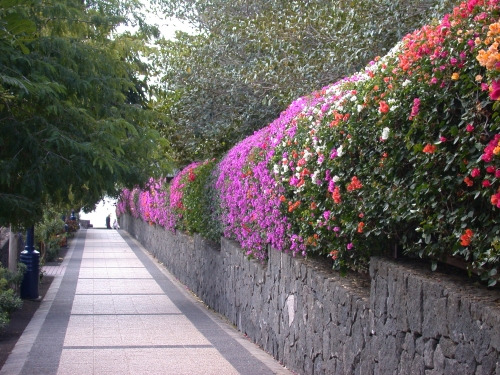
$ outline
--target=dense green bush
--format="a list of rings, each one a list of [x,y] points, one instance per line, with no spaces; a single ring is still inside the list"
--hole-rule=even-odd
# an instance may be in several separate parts
[[[60,218],[60,214],[51,208],[47,207],[44,213],[43,220],[35,226],[35,238],[40,248],[40,257],[42,263],[53,260],[57,257],[59,249],[64,241],[64,237],[66,237],[65,226],[65,222]]]
[[[219,219],[220,211],[220,207],[217,193],[215,189],[213,172],[217,164],[215,159],[205,162],[190,170],[188,174],[184,176],[184,190],[183,199],[185,229],[191,233],[197,233],[210,240],[218,242],[222,234],[222,227]]]
[[[4,328],[10,321],[10,314],[16,309],[22,307],[22,301],[17,294],[26,268],[24,264],[20,263],[19,264],[17,272],[13,272],[3,267],[0,262],[0,330]]]

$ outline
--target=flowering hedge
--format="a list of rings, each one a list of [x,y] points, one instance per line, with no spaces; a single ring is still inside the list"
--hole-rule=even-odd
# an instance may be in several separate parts
[[[271,124],[238,144],[215,166],[211,175],[215,183],[205,185],[217,194],[218,210],[209,204],[192,204],[188,209],[182,202],[190,188],[189,176],[202,167],[198,164],[188,167],[163,191],[167,196],[152,203],[150,196],[158,190],[150,188],[144,194],[125,191],[119,209],[158,223],[154,209],[171,210],[161,225],[172,229],[203,231],[183,222],[183,217],[208,215],[219,219],[224,235],[238,240],[249,256],[265,259],[268,244],[279,250],[302,254],[315,253],[332,256],[336,268],[364,268],[372,255],[386,252],[396,246],[409,254],[439,259],[452,255],[464,257],[482,270],[493,285],[500,254],[499,218],[500,200],[500,133],[499,129],[500,59],[498,48],[500,40],[499,1],[471,0],[463,3],[438,23],[426,26],[408,35],[384,57],[375,59],[361,72],[296,101]]]

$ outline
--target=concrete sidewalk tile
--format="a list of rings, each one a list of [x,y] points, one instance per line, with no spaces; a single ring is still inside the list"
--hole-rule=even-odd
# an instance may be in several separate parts
[[[64,275],[63,289],[53,296],[55,304],[47,307],[47,315],[38,324],[44,327],[27,331],[18,344],[22,350],[24,339],[27,353],[23,363],[15,356],[11,362],[12,374],[103,375],[145,375],[149,374],[164,375],[221,375],[259,375],[276,373],[264,364],[270,361],[269,356],[263,352],[261,361],[251,354],[239,343],[233,338],[242,336],[219,323],[189,294],[177,286],[157,264],[126,235],[122,236],[119,231],[88,230],[77,235],[78,249],[73,255]],[[39,344],[33,353],[28,352],[35,341]]]

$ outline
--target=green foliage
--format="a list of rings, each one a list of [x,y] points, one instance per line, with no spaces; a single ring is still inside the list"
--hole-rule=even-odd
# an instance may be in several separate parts
[[[18,296],[18,292],[26,267],[23,263],[19,263],[17,272],[13,272],[5,268],[0,263],[0,330],[4,328],[10,321],[10,314],[16,309],[22,307],[22,301]]]
[[[40,244],[40,261],[42,264],[45,262],[54,260],[57,256],[64,236],[66,238],[65,227],[65,223],[61,218],[61,214],[54,209],[55,208],[46,207],[43,217],[43,220],[35,225],[35,242]]]
[[[182,202],[184,207],[183,214],[183,219],[187,231],[191,233],[198,233],[202,236],[214,242],[219,242],[222,235],[222,228],[220,220],[220,205],[218,201],[217,193],[214,185],[215,181],[214,173],[214,169],[217,165],[215,159],[213,159],[193,168],[191,172],[184,177],[184,182]]]
[[[2,0],[0,12],[0,223],[31,225],[42,217],[42,210],[48,201],[59,204],[72,203],[91,210],[104,194],[116,197],[118,187],[143,183],[149,176],[162,172],[168,161],[164,156],[166,144],[149,125],[162,118],[148,108],[146,85],[149,67],[141,61],[141,54],[148,51],[147,43],[158,31],[144,23],[140,4],[135,2],[99,1],[88,3],[60,0],[50,3],[16,2]],[[136,34],[116,34],[116,26],[134,22],[143,25]]]
[[[221,0],[157,0],[158,5],[169,16],[175,16],[189,23],[199,31],[198,35],[177,34],[177,41],[162,41],[156,63],[162,76],[163,92],[158,97],[158,108],[170,117],[170,121],[159,124],[159,130],[172,141],[176,159],[185,165],[188,161],[220,156],[238,141],[270,123],[293,100],[360,69],[374,56],[385,53],[407,33],[421,26],[427,20],[449,8],[452,1],[425,0],[413,1],[365,0],[361,1],[325,0],[302,1],[274,0],[229,1]]]

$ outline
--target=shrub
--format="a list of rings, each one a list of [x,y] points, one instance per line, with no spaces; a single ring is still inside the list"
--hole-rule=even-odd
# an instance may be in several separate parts
[[[0,262],[0,330],[4,328],[9,322],[11,313],[16,309],[22,307],[22,301],[18,296],[18,292],[25,270],[26,265],[19,263],[17,272],[13,272],[3,267]]]
[[[212,241],[219,242],[222,235],[222,228],[220,220],[220,207],[218,198],[215,188],[215,177],[213,173],[217,164],[215,159],[211,159],[189,169],[187,174],[184,175],[183,182],[184,184],[182,200],[184,209],[183,217],[186,230],[190,233],[198,233],[202,236]]]

